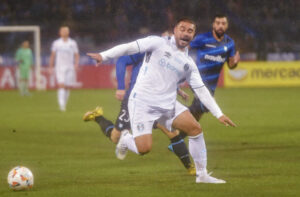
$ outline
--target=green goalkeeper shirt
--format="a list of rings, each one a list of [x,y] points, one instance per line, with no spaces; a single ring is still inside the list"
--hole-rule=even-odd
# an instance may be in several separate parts
[[[30,66],[31,66],[33,62],[33,58],[31,49],[29,48],[19,48],[16,53],[16,58],[15,56],[16,61],[20,62],[19,63],[19,66],[23,68],[30,68]]]

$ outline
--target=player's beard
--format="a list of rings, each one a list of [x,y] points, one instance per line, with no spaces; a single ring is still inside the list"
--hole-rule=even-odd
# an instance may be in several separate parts
[[[225,33],[225,31],[224,30],[220,30],[218,31],[214,29],[215,34],[219,39],[223,37]]]

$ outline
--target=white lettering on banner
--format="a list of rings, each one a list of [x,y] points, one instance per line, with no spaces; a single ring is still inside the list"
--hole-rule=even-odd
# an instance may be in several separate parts
[[[5,70],[4,68],[4,71],[0,79],[1,80],[0,83],[0,87],[3,88],[4,88],[5,85],[8,84],[9,88],[15,88],[16,86],[14,78],[12,73],[10,69],[6,68]]]

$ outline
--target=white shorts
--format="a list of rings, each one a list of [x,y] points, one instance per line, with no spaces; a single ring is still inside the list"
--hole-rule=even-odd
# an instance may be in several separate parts
[[[172,131],[172,124],[175,118],[182,113],[187,110],[189,109],[180,103],[181,102],[176,101],[175,108],[170,110],[164,109],[150,105],[141,101],[134,99],[129,99],[128,104],[128,109],[130,118],[131,128],[133,136],[134,137],[136,137],[141,136],[147,134],[152,134],[152,132],[154,121],[156,121],[170,131]]]
[[[66,86],[74,86],[75,82],[75,70],[72,68],[56,68],[55,73],[56,71],[56,79],[58,84],[64,84]]]

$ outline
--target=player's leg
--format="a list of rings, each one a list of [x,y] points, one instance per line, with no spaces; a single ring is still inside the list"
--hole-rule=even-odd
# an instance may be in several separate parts
[[[120,130],[118,130],[110,120],[106,119],[103,115],[103,109],[100,107],[96,107],[96,109],[89,111],[84,114],[83,119],[85,121],[95,121],[99,126],[104,135],[109,138],[112,142],[116,144],[117,143],[119,139],[121,134]]]
[[[57,95],[59,107],[61,111],[66,111],[65,95],[66,93],[65,89],[65,85],[62,83],[58,83],[58,86]]]
[[[25,81],[24,80],[20,78],[18,82],[18,87],[20,95],[23,96],[25,95]]]
[[[121,108],[117,119],[114,125],[110,120],[106,119],[103,115],[103,109],[100,107],[98,107],[94,110],[86,112],[82,119],[85,121],[89,121],[93,120],[97,122],[105,136],[107,136],[114,144],[118,143],[121,133],[121,131],[126,130],[130,130],[130,122],[128,110],[128,99],[125,98],[121,103]]]
[[[209,110],[202,104],[198,98],[194,97],[194,99],[192,103],[188,108],[191,113],[195,119],[199,122],[199,121],[204,113],[207,113]],[[180,131],[180,134],[179,135],[183,138],[184,138],[188,135],[184,132]]]
[[[64,102],[66,107],[70,96],[70,91],[73,86],[74,86],[75,82],[75,74],[76,74],[74,69],[69,69],[65,71],[65,87]]]
[[[202,116],[204,112],[203,113],[202,105],[199,99],[195,97],[194,98],[192,103],[189,107],[188,106],[189,110],[196,120],[199,121]]]
[[[152,148],[152,129],[154,121],[148,121],[144,122],[135,122],[131,123],[132,129],[132,134],[127,130],[122,131],[121,136],[117,145],[116,150],[116,154],[117,158],[123,160],[127,154],[127,150],[129,150],[137,154],[142,155],[147,154]]]
[[[128,110],[130,119],[132,134],[131,134],[126,130],[122,132],[121,136],[116,148],[116,156],[120,159],[124,159],[128,150],[129,150],[137,154],[141,154],[142,155],[147,153],[151,150],[152,146],[152,130],[155,119],[157,119],[160,117],[160,113],[156,113],[150,114],[147,112],[151,109],[146,103],[140,102],[134,99],[129,99],[128,104]]]
[[[115,123],[115,130],[116,132],[113,131],[111,136],[111,140],[115,143],[117,143],[119,140],[121,133],[121,131],[126,130],[130,131],[129,130],[131,129],[130,122],[129,114],[128,109],[128,98],[124,98],[121,103],[121,108],[118,116]]]
[[[56,72],[56,78],[58,86],[57,92],[57,96],[59,107],[61,111],[65,111],[66,109],[65,97],[66,93],[65,86],[65,75],[66,71],[65,69],[61,69],[56,67],[55,74]]]
[[[23,65],[19,67],[19,76],[20,74],[19,79],[20,77],[19,82],[19,89],[20,93],[22,96],[27,95],[29,95],[28,85],[28,81],[30,69]]]
[[[174,119],[172,124],[173,128],[179,129],[180,130],[186,133],[189,137],[189,147],[190,153],[194,161],[197,175],[196,180],[197,183],[225,183],[225,181],[211,177],[207,172],[207,159],[206,146],[202,130],[200,124],[197,122],[189,111],[184,111],[184,112],[180,114]]]
[[[157,123],[156,126],[158,128],[170,139],[171,143],[168,148],[169,148],[170,151],[174,152],[174,153],[180,160],[184,166],[188,171],[189,174],[193,175],[197,174],[196,173],[194,166],[191,161],[189,156],[189,152],[187,147],[183,139],[179,134],[179,132],[180,131],[176,130],[172,132],[167,129],[160,124]]]

